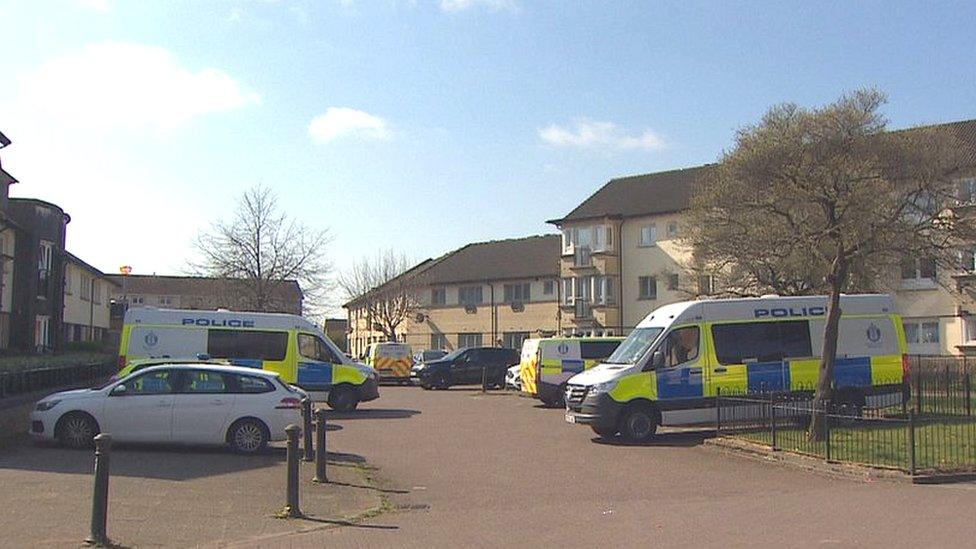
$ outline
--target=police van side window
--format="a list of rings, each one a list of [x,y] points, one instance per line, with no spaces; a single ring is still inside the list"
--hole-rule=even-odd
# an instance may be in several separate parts
[[[210,329],[208,333],[207,351],[210,356],[216,358],[230,358],[251,359],[269,361],[280,361],[286,358],[288,332],[279,332],[248,330]]]
[[[699,352],[700,331],[697,326],[691,326],[677,329],[668,334],[664,344],[665,358],[665,366],[670,367],[690,362],[698,358]]]
[[[757,322],[713,325],[712,330],[717,360],[722,364],[741,364],[751,362],[775,362],[788,358],[809,357],[813,356],[808,320],[799,321],[767,322]]]
[[[298,334],[299,354],[304,357],[323,362],[332,363],[341,363],[334,355],[329,347],[319,338],[310,334]]]
[[[609,357],[615,350],[619,344],[619,341],[584,341],[580,343],[580,349],[581,359],[601,359]]]

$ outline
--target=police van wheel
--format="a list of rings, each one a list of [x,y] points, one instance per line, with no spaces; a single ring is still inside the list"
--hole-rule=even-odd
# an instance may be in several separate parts
[[[333,409],[339,412],[346,412],[354,410],[358,404],[358,396],[355,390],[349,386],[341,385],[332,390],[329,394],[327,403]]]
[[[624,413],[620,422],[619,430],[624,439],[635,442],[642,442],[651,438],[656,432],[658,421],[657,415],[652,407],[647,405],[635,405],[628,408]]]

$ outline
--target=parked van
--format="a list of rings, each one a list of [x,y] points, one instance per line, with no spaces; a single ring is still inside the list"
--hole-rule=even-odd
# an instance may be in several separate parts
[[[388,381],[396,381],[400,383],[409,383],[413,361],[411,348],[407,343],[389,342],[371,343],[368,348],[366,363],[378,372],[381,380]]]
[[[828,302],[826,296],[807,297],[771,297],[680,302],[660,307],[642,320],[611,357],[598,366],[570,379],[566,390],[567,422],[586,424],[603,437],[618,433],[631,440],[649,439],[660,425],[714,424],[715,418],[715,394],[739,394],[781,391],[811,394],[818,381],[822,337]],[[882,405],[900,402],[907,345],[901,320],[888,295],[852,295],[842,296],[838,346],[834,370],[835,402],[857,407]]]
[[[154,358],[194,359],[200,354],[215,359],[225,359],[232,364],[277,372],[284,381],[301,387],[314,398],[326,400],[330,407],[340,411],[352,410],[361,402],[379,398],[377,373],[370,367],[354,362],[338,349],[319,327],[302,317],[294,315],[270,313],[160,309],[146,307],[129,309],[126,313],[120,341],[119,364],[122,371],[131,361]]]
[[[520,365],[520,376],[523,392],[535,396],[548,406],[563,406],[566,383],[571,377],[596,365],[611,355],[622,341],[623,337],[556,337],[543,339],[528,339],[523,342]]]

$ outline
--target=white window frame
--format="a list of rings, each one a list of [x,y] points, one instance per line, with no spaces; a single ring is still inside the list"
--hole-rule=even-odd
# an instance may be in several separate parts
[[[639,247],[652,247],[656,245],[657,239],[657,232],[655,223],[640,226]]]
[[[638,277],[638,300],[655,300],[658,298],[659,294],[657,286],[657,277],[653,275],[647,275]],[[654,291],[653,295],[644,292],[645,287],[644,283],[645,279],[651,281]],[[649,289],[651,286],[648,286]]]

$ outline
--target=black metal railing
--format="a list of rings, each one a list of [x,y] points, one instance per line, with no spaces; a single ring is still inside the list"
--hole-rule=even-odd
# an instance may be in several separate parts
[[[88,387],[103,381],[108,377],[116,373],[118,369],[116,364],[112,361],[99,362],[29,369],[5,372],[0,371],[0,399],[45,390],[66,387]]]
[[[812,391],[770,392],[746,394],[720,393],[716,399],[717,430],[720,435],[733,437],[769,447],[774,451],[783,450],[822,458],[831,462],[847,462],[899,469],[911,474],[976,471],[976,417],[971,385],[970,360],[959,357],[910,357],[906,364],[906,377],[902,387],[890,386],[890,392],[852,399],[850,392],[836,391],[834,401],[813,405]],[[811,436],[812,425],[818,425],[819,432]],[[822,421],[812,422],[814,415],[819,415]]]

